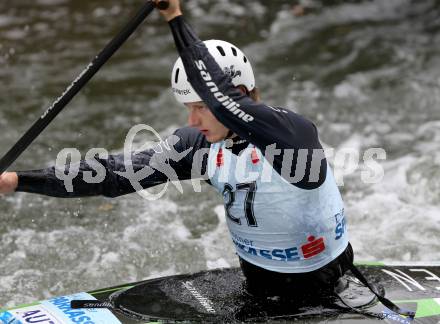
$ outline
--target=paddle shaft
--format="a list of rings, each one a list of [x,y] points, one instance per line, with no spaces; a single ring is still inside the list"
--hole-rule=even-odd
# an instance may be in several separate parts
[[[93,60],[70,85],[59,98],[57,98],[54,102],[33,125],[18,141],[6,154],[0,161],[0,176],[15,161],[42,132],[88,82],[124,43],[154,9],[156,5],[153,1],[147,1],[139,11],[121,31]],[[169,4],[165,1],[159,1],[158,7],[164,8]]]
[[[114,309],[114,307],[112,303],[107,301],[91,300],[72,300],[71,303],[71,308],[74,309],[92,309],[99,308]]]

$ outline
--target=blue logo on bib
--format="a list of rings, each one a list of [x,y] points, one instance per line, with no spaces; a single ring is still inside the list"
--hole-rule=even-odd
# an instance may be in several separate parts
[[[335,215],[336,226],[335,233],[335,240],[339,240],[343,236],[346,231],[346,224],[344,212],[344,209],[342,209],[341,212]]]

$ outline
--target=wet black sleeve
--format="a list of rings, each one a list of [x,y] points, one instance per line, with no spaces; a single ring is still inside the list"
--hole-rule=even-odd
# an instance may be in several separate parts
[[[320,148],[316,129],[310,121],[291,111],[279,108],[274,108],[259,102],[255,102],[250,98],[236,90],[231,81],[230,77],[223,72],[208,51],[203,42],[198,39],[194,32],[181,15],[170,21],[171,28],[177,48],[181,56],[191,84],[219,121],[242,138],[247,140],[264,150],[266,146],[276,143],[278,148]],[[223,95],[229,96],[236,105],[230,104],[226,106],[216,98]]]
[[[55,167],[41,170],[18,172],[19,182],[16,191],[33,193],[66,198],[94,196],[102,195],[108,197],[116,197],[164,183],[169,180],[184,180],[202,176],[205,172],[206,166],[206,159],[202,160],[204,156],[195,153],[204,147],[209,149],[209,144],[197,130],[189,128],[183,128],[178,130],[172,135],[152,148],[144,151],[131,153],[131,162],[125,161],[123,154],[110,156],[106,159],[97,158],[92,161],[80,161],[78,174],[73,180],[71,190],[66,187],[64,181],[57,177]],[[85,172],[92,172],[92,176],[97,176],[96,163],[101,164],[105,170],[105,179],[99,183],[90,183],[85,180]],[[193,161],[195,156],[201,161]]]
[[[326,174],[326,163],[316,128],[312,122],[301,116],[287,109],[272,107],[260,102],[256,102],[247,96],[242,94],[234,87],[230,76],[224,73],[209,52],[203,42],[199,40],[192,29],[185,21],[183,17],[179,16],[169,22],[177,48],[184,64],[190,83],[218,120],[229,129],[242,138],[247,140],[265,152],[267,147],[273,145],[278,149],[308,150],[307,167],[305,181],[310,173],[313,158],[319,157],[319,179],[312,182],[306,181],[297,185],[303,188],[314,188],[318,186],[324,181]],[[283,156],[282,154],[275,157],[274,168],[280,173]],[[292,164],[292,174],[295,173],[295,160]],[[318,151],[322,152],[312,157]]]

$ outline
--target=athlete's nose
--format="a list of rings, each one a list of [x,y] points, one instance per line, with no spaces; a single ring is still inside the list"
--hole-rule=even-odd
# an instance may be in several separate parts
[[[197,114],[194,109],[190,109],[189,111],[188,120],[188,125],[191,127],[196,127],[200,125],[200,119],[198,115]]]

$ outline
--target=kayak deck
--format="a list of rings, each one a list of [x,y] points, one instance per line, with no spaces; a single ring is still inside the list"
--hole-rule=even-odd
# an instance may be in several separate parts
[[[193,274],[172,276],[148,280],[95,291],[54,298],[30,305],[25,305],[0,313],[0,323],[17,324],[29,323],[38,320],[42,323],[99,323],[108,324],[127,323],[190,323],[194,322],[215,323],[253,322],[338,323],[371,323],[379,321],[378,316],[386,319],[387,323],[440,323],[440,265],[386,265],[377,263],[358,266],[361,271],[379,292],[403,308],[416,311],[416,318],[412,321],[389,310],[376,300],[373,294],[349,274],[345,275],[346,285],[340,293],[344,303],[334,296],[326,296],[321,299],[285,299],[274,296],[267,298],[256,298],[246,292],[243,276],[239,268],[212,270]],[[77,299],[84,300],[94,299],[110,302],[113,307],[109,309],[71,309],[70,302]]]

